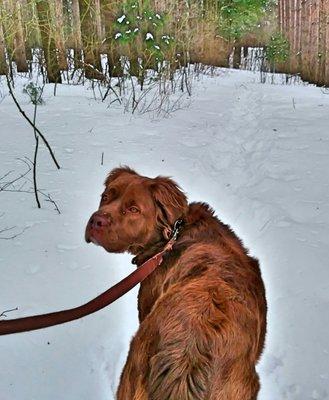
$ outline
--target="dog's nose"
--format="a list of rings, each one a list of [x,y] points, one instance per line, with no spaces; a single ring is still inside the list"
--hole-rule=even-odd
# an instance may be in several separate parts
[[[103,214],[94,214],[91,218],[89,222],[91,228],[95,229],[99,229],[109,225],[109,220],[107,216]]]

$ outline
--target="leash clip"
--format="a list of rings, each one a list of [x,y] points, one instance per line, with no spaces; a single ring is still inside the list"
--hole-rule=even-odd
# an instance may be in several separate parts
[[[180,220],[176,220],[174,224],[173,233],[171,239],[175,241],[176,241],[178,234],[179,233],[181,229],[183,224],[183,220],[179,219]]]

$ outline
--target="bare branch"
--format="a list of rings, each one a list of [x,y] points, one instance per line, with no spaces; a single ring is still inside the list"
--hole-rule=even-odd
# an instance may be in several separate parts
[[[15,238],[23,234],[29,227],[26,227],[24,228],[19,232],[15,234],[14,234],[11,236],[4,237],[0,237],[0,240],[10,240]],[[9,227],[11,228],[6,228],[0,231],[0,235],[3,232],[14,229],[16,227]]]
[[[33,128],[40,136],[48,149],[51,156],[57,168],[60,169],[60,166],[56,159],[56,158],[46,138],[30,119],[21,107],[16,98],[13,92],[9,77],[6,74],[7,85],[12,98],[19,111],[28,122]]]
[[[2,312],[1,311],[0,318],[3,317],[7,317],[6,313],[12,312],[13,311],[17,311],[18,309],[18,307],[15,308],[6,310]]]
[[[27,157],[24,158],[19,158],[18,160],[24,163],[27,167],[27,171],[17,177],[11,181],[3,183],[2,187],[0,182],[0,192],[7,192],[20,193],[35,194],[35,190],[46,198],[45,200],[53,204],[55,208],[54,209],[60,214],[61,214],[60,210],[57,204],[50,195],[46,193],[39,189],[34,186],[33,190],[29,189],[23,189],[27,182],[33,182],[27,175],[32,170],[31,166],[34,162]],[[24,178],[26,180],[18,187],[14,184]],[[10,239],[14,237],[10,237],[8,238],[1,238],[4,239]],[[8,173],[3,176],[7,176],[10,174]],[[5,214],[1,214],[0,216],[2,216]],[[10,173],[12,172],[14,171],[10,171]]]
[[[0,182],[2,180],[13,172],[14,171],[8,171],[7,173],[0,177]]]
[[[47,201],[53,204],[55,208],[55,210],[59,213],[57,214],[61,214],[61,213],[57,204],[50,196],[48,193],[47,195],[40,191],[39,192],[48,198],[44,201]]]

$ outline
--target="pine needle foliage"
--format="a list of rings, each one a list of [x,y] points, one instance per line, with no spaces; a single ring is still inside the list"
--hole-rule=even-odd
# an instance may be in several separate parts
[[[229,40],[232,41],[239,39],[244,35],[255,29],[255,28],[265,13],[268,2],[267,0],[219,0],[218,5],[219,29],[223,36]]]

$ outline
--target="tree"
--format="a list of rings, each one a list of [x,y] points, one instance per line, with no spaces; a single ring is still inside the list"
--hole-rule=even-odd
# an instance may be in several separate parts
[[[224,37],[233,42],[241,38],[242,36],[255,28],[264,14],[269,0],[219,0],[218,14],[219,20],[219,29]]]

